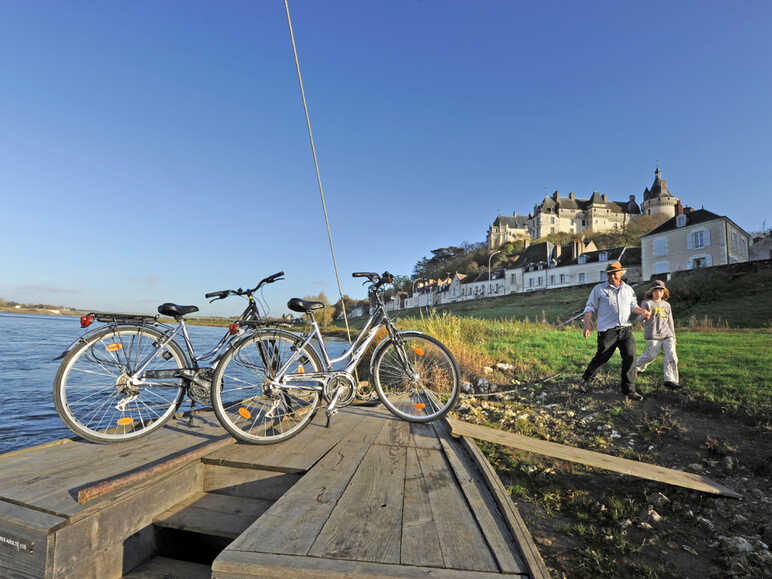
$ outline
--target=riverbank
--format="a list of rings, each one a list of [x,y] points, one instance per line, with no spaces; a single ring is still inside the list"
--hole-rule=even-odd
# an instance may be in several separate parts
[[[479,443],[519,507],[554,577],[755,577],[772,575],[772,556],[768,548],[772,539],[772,468],[767,457],[772,456],[772,368],[767,353],[772,350],[772,330],[679,330],[678,341],[682,389],[674,392],[663,387],[661,356],[637,381],[645,401],[630,402],[618,392],[620,362],[617,354],[597,377],[590,394],[578,391],[579,376],[594,352],[594,340],[584,340],[578,327],[558,329],[549,325],[511,320],[480,320],[443,315],[432,315],[399,321],[402,327],[421,329],[448,343],[462,366],[467,392],[456,411],[457,418],[507,431],[705,475],[745,496],[743,501],[722,498],[530,454],[487,443]],[[640,350],[641,330],[635,330]]]

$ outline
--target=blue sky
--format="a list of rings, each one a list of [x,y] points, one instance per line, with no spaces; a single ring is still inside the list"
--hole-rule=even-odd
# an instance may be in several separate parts
[[[362,298],[365,291],[349,274],[360,269],[410,274],[416,261],[436,247],[482,240],[496,214],[526,213],[553,189],[587,198],[594,188],[614,199],[641,198],[658,162],[671,190],[687,204],[727,216],[751,233],[771,224],[772,148],[772,38],[768,32],[772,2],[684,2],[324,1],[289,1],[344,292]],[[335,301],[337,292],[282,1],[175,2],[169,1],[112,1],[0,2],[0,298],[147,313],[164,301],[198,305],[205,314],[232,314],[242,307],[236,300],[206,304],[203,292],[249,285],[276,271],[285,270],[288,277],[265,292],[273,314],[282,314],[288,297],[325,293]]]

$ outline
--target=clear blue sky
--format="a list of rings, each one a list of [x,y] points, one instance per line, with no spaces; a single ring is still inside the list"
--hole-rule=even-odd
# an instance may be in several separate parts
[[[354,297],[365,297],[351,271],[370,270],[409,274],[417,260],[439,246],[480,241],[497,213],[525,213],[555,188],[585,198],[595,189],[618,201],[633,193],[639,202],[658,162],[672,192],[687,204],[727,216],[751,233],[770,225],[772,176],[772,2],[758,0],[681,2],[351,1],[290,0],[290,4],[344,291]],[[200,305],[203,314],[231,314],[240,309],[240,301],[205,303],[203,292],[248,285],[280,269],[288,278],[265,292],[275,314],[284,313],[287,298],[325,292],[334,302],[337,292],[282,1],[0,2],[0,298],[92,308],[151,312],[163,301]]]

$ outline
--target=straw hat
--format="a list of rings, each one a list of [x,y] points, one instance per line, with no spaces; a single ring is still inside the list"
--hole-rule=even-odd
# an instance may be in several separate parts
[[[605,271],[607,273],[612,273],[622,271],[620,272],[625,272],[627,271],[619,261],[615,261],[608,265]]]

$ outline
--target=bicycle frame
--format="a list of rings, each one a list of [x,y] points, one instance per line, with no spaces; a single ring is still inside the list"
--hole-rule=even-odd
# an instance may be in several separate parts
[[[380,295],[375,294],[375,309],[352,343],[340,357],[330,358],[326,348],[322,334],[314,316],[310,314],[312,328],[308,333],[300,336],[300,341],[294,352],[280,368],[270,383],[280,388],[306,390],[320,390],[322,386],[305,386],[293,384],[289,384],[284,380],[316,381],[323,383],[333,374],[338,372],[352,374],[361,359],[367,348],[373,341],[380,327],[385,326],[389,335],[393,339],[398,339],[396,329],[387,314]],[[325,367],[322,371],[310,373],[287,373],[288,369],[298,360],[306,346],[310,345],[313,338],[317,341]],[[342,370],[333,370],[334,365],[346,361],[346,364]]]

